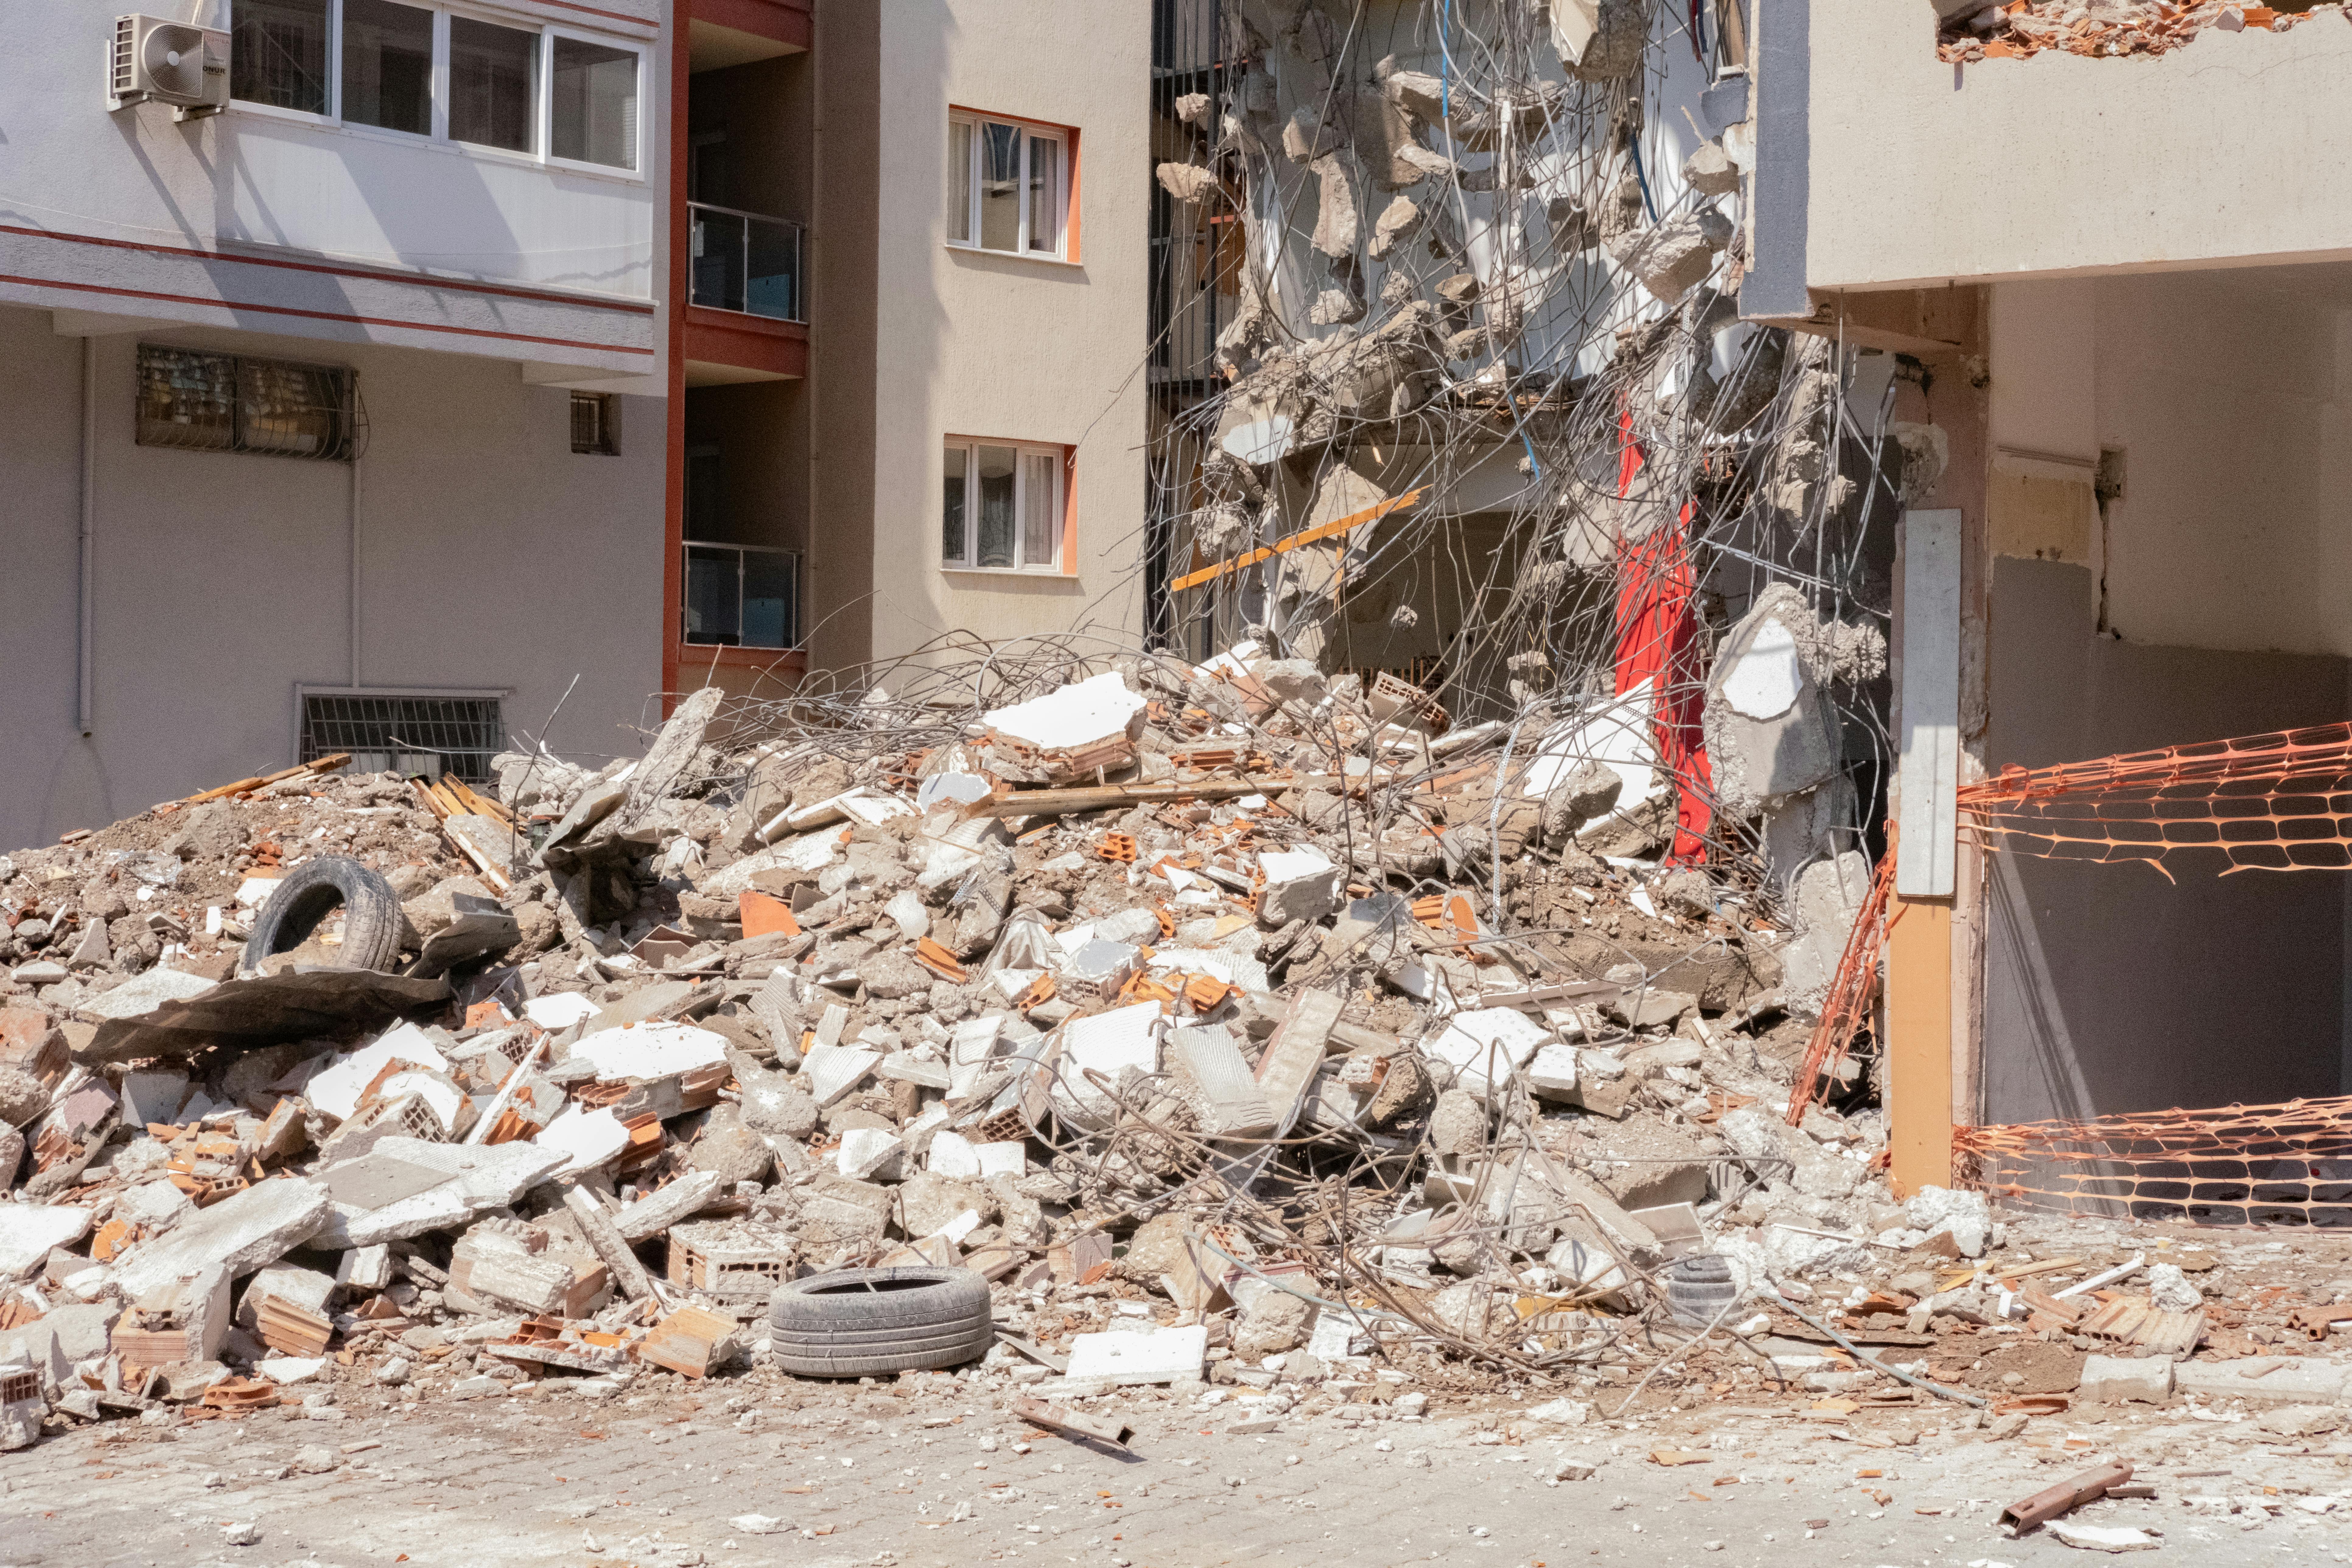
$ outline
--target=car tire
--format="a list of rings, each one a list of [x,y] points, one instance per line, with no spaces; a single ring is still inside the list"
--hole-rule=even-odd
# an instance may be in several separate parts
[[[993,1339],[989,1286],[979,1273],[953,1268],[902,1267],[835,1271],[786,1283],[774,1294],[770,1311],[772,1353],[781,1369],[800,1376],[845,1378],[948,1367],[976,1360],[988,1352]]]
[[[256,972],[266,959],[298,947],[338,907],[344,909],[342,954],[347,966],[383,972],[392,970],[398,957],[404,921],[397,894],[385,879],[353,858],[331,856],[308,861],[285,877],[258,910],[240,963],[247,973]]]

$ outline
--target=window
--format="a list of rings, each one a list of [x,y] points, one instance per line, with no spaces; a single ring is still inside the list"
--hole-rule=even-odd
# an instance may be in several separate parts
[[[139,445],[343,460],[354,455],[358,419],[354,374],[347,369],[141,344],[135,437]]]
[[[450,140],[528,153],[533,150],[539,37],[530,32],[455,16],[450,18]]]
[[[633,170],[636,167],[638,58],[635,52],[560,36],[553,40],[552,146],[555,157]]]
[[[642,51],[636,47],[593,40],[555,29],[495,23],[411,0],[232,0],[231,95],[238,102],[316,116],[322,120],[612,170],[639,171]]]
[[[1068,197],[1067,134],[1064,131],[974,116],[956,116],[949,124],[947,238],[950,244],[994,251],[1062,258]]]
[[[323,116],[329,112],[328,56],[331,0],[235,0],[231,46],[231,90],[233,99]]]
[[[302,693],[298,763],[340,752],[351,752],[352,772],[395,770],[438,779],[446,771],[474,785],[490,781],[490,760],[504,745],[499,698],[483,693],[345,691]]]
[[[1058,569],[1064,517],[1063,487],[1066,455],[1061,447],[950,440],[943,447],[942,563],[955,569],[1053,571]]]
[[[575,454],[620,455],[617,396],[614,395],[574,391],[571,400],[571,431],[572,449]]]
[[[433,130],[432,79],[434,58],[434,13],[393,0],[342,0],[341,115],[345,121],[429,136]]]

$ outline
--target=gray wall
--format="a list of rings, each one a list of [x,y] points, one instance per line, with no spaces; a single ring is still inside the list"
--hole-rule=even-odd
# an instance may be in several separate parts
[[[48,311],[0,308],[0,850],[36,843],[293,760],[296,686],[351,683],[351,465],[142,447],[132,441],[137,334],[98,339],[95,590],[96,733],[85,740],[75,727],[82,340],[55,335]],[[624,397],[620,458],[571,452],[568,392],[522,384],[514,363],[456,355],[180,328],[149,340],[356,366],[370,428],[361,466],[361,684],[384,688],[504,689],[507,730],[541,727],[575,673],[582,679],[549,740],[567,754],[636,753],[632,731],[660,677],[663,421],[659,401]]]
[[[2094,865],[1991,855],[1985,1030],[1985,1120],[1999,1123],[2342,1093],[2347,883],[2339,872],[2216,874],[2212,857],[2171,859],[2172,882],[2143,865]],[[2141,646],[2092,636],[2091,571],[2080,566],[2007,557],[1994,563],[1990,765],[2035,767],[2166,745],[2339,721],[2347,713],[2347,661],[2334,658]]]

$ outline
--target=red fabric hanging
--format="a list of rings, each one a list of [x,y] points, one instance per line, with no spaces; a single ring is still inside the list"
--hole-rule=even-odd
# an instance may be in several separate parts
[[[1696,510],[1685,500],[1675,526],[1639,542],[1620,541],[1618,559],[1619,584],[1615,613],[1614,690],[1621,696],[1647,680],[1653,681],[1654,734],[1663,763],[1674,774],[1677,794],[1677,829],[1667,865],[1693,864],[1705,860],[1710,816],[1711,768],[1705,749],[1702,719],[1704,692],[1699,664],[1698,624],[1691,604],[1696,583],[1687,547],[1687,532]],[[1645,462],[1627,413],[1621,413],[1619,499],[1627,498]]]

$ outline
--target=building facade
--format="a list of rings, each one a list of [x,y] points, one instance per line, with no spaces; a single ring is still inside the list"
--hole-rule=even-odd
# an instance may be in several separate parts
[[[653,113],[671,41],[659,0],[452,7],[378,0],[217,0],[121,40],[115,7],[74,0],[54,6],[1,71],[11,112],[0,235],[0,359],[8,363],[0,470],[5,489],[0,837],[26,844],[325,751],[472,776],[520,731],[582,754],[620,753],[661,672],[649,585],[659,578],[667,128]],[[152,74],[117,82],[122,55]]]
[[[696,1],[673,123],[677,321],[670,508],[676,633],[665,651],[671,690],[713,681],[758,696],[779,697],[809,674],[839,674],[933,647],[1094,628],[1124,642],[1139,633],[1144,458],[1150,8],[1042,0],[817,5],[813,15],[766,0]]]
[[[760,694],[953,636],[1001,638],[1095,624],[1134,637],[1143,477],[1148,10],[1055,1],[814,7],[804,0],[207,0],[144,20],[86,0],[61,0],[0,74],[11,114],[0,215],[0,479],[9,495],[0,587],[0,840],[26,844],[325,752],[478,779],[489,754],[527,736],[580,759],[635,753],[665,694],[715,680]]]

